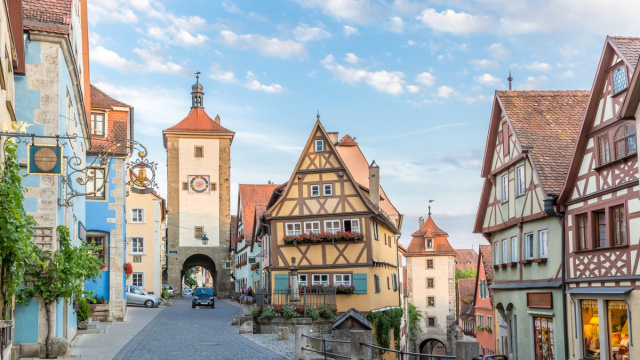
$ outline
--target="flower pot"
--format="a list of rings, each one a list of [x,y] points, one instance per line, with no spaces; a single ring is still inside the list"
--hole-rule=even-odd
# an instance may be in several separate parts
[[[165,305],[168,306],[172,306],[172,300],[171,298],[167,298],[163,300],[165,300]]]
[[[254,304],[243,304],[242,307],[243,305],[244,316],[251,316],[255,306]]]
[[[86,320],[84,321],[78,321],[78,330],[87,330],[88,328],[88,321]]]

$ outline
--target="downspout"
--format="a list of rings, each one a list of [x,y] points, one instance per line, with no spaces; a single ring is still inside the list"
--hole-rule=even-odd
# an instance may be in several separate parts
[[[554,206],[559,196],[552,195],[554,196],[548,196],[544,201],[544,211],[547,215],[561,218],[560,219],[561,227],[561,279],[562,301],[562,305],[563,315],[566,320],[567,314],[566,284],[566,250],[565,227],[565,221],[566,221],[564,212],[555,212]],[[568,327],[567,322],[568,321],[563,321],[563,334],[565,343],[564,347],[565,359],[569,359],[569,347],[567,346],[568,336]]]

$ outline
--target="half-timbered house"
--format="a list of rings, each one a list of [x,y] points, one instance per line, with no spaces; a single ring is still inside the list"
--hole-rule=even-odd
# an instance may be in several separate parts
[[[378,166],[373,161],[370,166],[353,138],[346,136],[338,143],[336,133],[327,133],[318,119],[314,127],[291,176],[284,188],[276,189],[264,217],[270,236],[270,270],[273,291],[286,291],[289,286],[289,271],[295,256],[300,285],[313,285],[354,287],[353,294],[337,294],[338,311],[343,312],[352,307],[364,312],[400,306],[400,299],[398,285],[398,257],[397,240],[403,216],[397,212],[380,186]]]
[[[634,73],[640,51],[640,38],[607,37],[592,87],[566,182],[558,200],[561,210],[565,209],[566,227],[566,276],[568,308],[568,343],[571,359],[625,359],[640,358],[640,350],[631,346],[640,340],[640,332],[632,331],[632,312],[640,310],[640,279],[639,258],[640,204],[638,186],[636,119],[631,108],[628,113],[620,112],[630,91],[628,85]]]
[[[588,95],[588,91],[497,91],[494,99],[481,175],[485,179],[474,229],[475,233],[482,233],[491,244],[495,280],[492,286],[494,306],[499,317],[498,322],[506,325],[505,335],[501,337],[503,351],[509,354],[509,359],[554,359],[564,356],[563,318],[561,268],[562,261],[561,240],[561,222],[558,218],[547,215],[544,210],[544,200],[559,195],[564,181]]]

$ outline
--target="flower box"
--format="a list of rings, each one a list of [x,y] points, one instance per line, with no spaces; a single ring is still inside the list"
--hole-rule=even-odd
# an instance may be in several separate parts
[[[260,262],[258,262],[254,263],[251,267],[251,270],[254,271],[259,269],[260,267]]]
[[[331,242],[333,243],[337,241],[354,241],[352,242],[364,241],[365,237],[365,234],[361,232],[339,231],[336,233],[327,232],[313,233],[304,233],[297,235],[284,236],[283,240],[285,244],[291,244],[296,245],[300,243],[312,243]]]

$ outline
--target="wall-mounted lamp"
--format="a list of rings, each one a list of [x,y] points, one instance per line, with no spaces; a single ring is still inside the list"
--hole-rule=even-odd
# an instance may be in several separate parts
[[[202,237],[201,240],[203,244],[203,245],[207,245],[209,240],[205,233]]]

